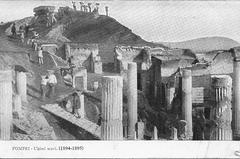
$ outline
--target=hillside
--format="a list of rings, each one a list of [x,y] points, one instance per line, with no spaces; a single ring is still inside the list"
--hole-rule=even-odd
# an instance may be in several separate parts
[[[175,48],[190,49],[194,52],[196,53],[199,52],[207,52],[215,50],[228,50],[233,47],[238,46],[240,45],[238,42],[228,38],[224,37],[207,37],[203,38],[200,38],[186,41],[180,42],[164,42],[160,43],[171,48]]]
[[[71,15],[74,20],[74,21],[69,27],[63,34],[66,38],[72,40],[70,41],[75,41],[87,43],[98,43],[99,45],[99,51],[102,58],[102,61],[105,63],[113,62],[113,51],[115,46],[120,44],[131,45],[137,45],[158,46],[166,48],[165,47],[164,45],[151,43],[144,40],[139,36],[135,34],[128,28],[119,23],[118,21],[110,17],[105,16],[101,15],[98,18],[94,18],[91,14],[86,14],[76,13],[76,12]]]

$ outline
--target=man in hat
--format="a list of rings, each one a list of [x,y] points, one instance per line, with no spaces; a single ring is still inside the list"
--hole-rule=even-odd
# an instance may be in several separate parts
[[[45,100],[47,89],[47,84],[49,80],[48,76],[41,76],[41,95],[43,102]]]
[[[74,93],[73,94],[73,113],[77,118],[81,118],[81,116],[79,112],[81,107],[80,99],[78,93],[76,92]]]
[[[16,27],[14,22],[11,29],[11,31],[13,36],[16,36]]]

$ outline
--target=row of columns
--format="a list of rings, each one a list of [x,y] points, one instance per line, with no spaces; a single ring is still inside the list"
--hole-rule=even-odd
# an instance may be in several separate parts
[[[123,103],[123,91],[123,78],[119,76],[104,76],[102,79],[102,119],[101,134],[101,138],[104,140],[122,140],[123,138],[123,127],[122,123]],[[135,129],[137,122],[137,64],[135,63],[129,63],[128,66],[128,75],[127,73],[128,86],[127,84],[128,90],[127,94],[128,100],[128,109],[127,107],[128,113],[128,139],[132,140],[136,139],[136,129]]]
[[[213,127],[213,132],[211,138],[211,140],[232,140],[232,136],[231,121],[232,120],[231,113],[231,77],[227,76],[220,76],[212,78],[212,82],[214,93],[212,94],[214,97],[215,104],[211,109],[211,120],[214,120],[216,123],[216,127]],[[191,70],[183,70],[182,75],[182,117],[187,123],[186,128],[185,126],[186,139],[192,139],[193,135],[192,126],[192,81]]]

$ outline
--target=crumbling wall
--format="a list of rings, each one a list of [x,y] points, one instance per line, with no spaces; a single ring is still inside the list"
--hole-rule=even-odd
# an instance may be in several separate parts
[[[94,57],[98,56],[98,46],[97,44],[93,44],[75,43],[66,43],[65,45],[65,49],[66,59],[67,59],[72,56],[73,57],[72,62],[73,63],[78,67],[82,66],[86,67],[88,71],[90,71],[92,70],[92,66],[93,58],[96,58]]]

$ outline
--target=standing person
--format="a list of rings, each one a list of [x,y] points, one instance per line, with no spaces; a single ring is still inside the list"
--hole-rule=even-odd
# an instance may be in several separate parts
[[[98,118],[97,125],[100,126],[101,126],[102,121],[102,117],[101,112],[98,116]]]
[[[50,71],[48,76],[49,78],[48,84],[49,90],[49,97],[51,98],[55,93],[55,87],[57,83],[57,81],[56,76],[52,73]]]
[[[11,29],[11,31],[13,36],[16,36],[16,27],[14,22]]]
[[[26,23],[24,30],[25,28],[25,37],[28,37],[29,29],[30,27],[28,23]]]
[[[106,16],[108,16],[108,8],[109,10],[108,6],[105,6]]]
[[[37,41],[35,40],[34,39],[33,44],[34,51],[37,51],[38,45]]]
[[[72,1],[73,7],[73,8],[76,12],[76,6],[75,3],[77,3]]]
[[[49,77],[47,76],[41,76],[41,96],[43,101],[45,101],[46,94],[47,90],[47,84],[49,80]]]
[[[200,113],[199,111],[195,120],[195,123],[193,129],[194,133],[193,134],[193,140],[204,140],[205,138],[204,134],[206,121],[203,111],[200,111]]]
[[[123,136],[127,138],[128,136],[128,116],[127,109],[128,108],[124,107],[123,112]]]
[[[42,47],[39,47],[38,50],[38,61],[39,65],[42,65],[43,63],[43,51]]]
[[[74,94],[73,92],[73,113],[77,118],[81,118],[81,116],[79,112],[81,107],[80,99],[76,91]]]
[[[25,35],[23,26],[20,26],[19,30],[20,34],[20,38],[22,43],[24,43],[24,41]]]
[[[149,122],[148,122],[146,118],[143,119],[144,125],[144,139],[147,140],[151,140],[153,135],[152,130],[152,124]]]

